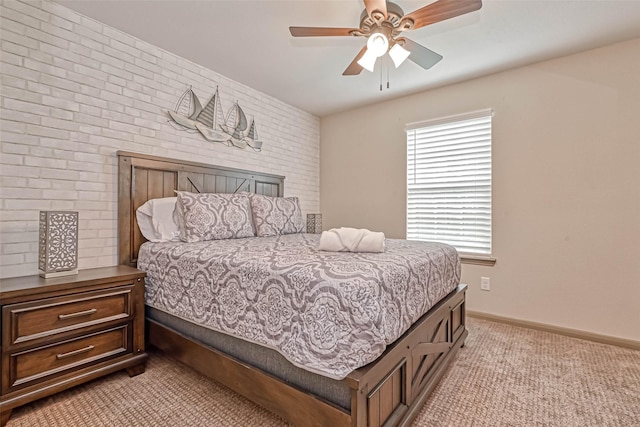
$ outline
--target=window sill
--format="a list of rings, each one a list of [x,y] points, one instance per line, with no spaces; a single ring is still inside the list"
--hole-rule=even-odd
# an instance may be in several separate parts
[[[470,255],[460,255],[463,264],[468,264],[486,266],[494,266],[497,260],[491,257],[476,256]]]

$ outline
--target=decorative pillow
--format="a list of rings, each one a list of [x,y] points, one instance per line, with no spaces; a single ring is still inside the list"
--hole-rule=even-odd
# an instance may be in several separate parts
[[[138,225],[141,232],[146,239],[153,242],[176,241],[180,241],[180,232],[179,227],[174,218],[174,212],[176,205],[177,197],[166,197],[168,198],[150,199],[136,210],[136,216]]]
[[[304,225],[298,197],[273,197],[253,194],[250,196],[253,221],[256,229],[257,235],[261,237],[274,235],[299,233],[304,232]]]
[[[177,209],[181,234],[180,239],[185,242],[194,242],[236,238],[251,237],[255,235],[251,217],[250,201],[246,194],[206,193],[193,193],[182,191],[176,191],[177,197]]]

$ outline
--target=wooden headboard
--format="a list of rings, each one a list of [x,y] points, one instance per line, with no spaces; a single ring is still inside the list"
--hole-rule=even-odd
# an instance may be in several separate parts
[[[172,197],[175,190],[216,193],[233,193],[243,191],[272,196],[284,196],[284,177],[280,176],[166,158],[122,151],[118,151],[118,258],[119,264],[135,266],[139,248],[146,240],[139,231],[135,213],[142,204],[153,198]]]

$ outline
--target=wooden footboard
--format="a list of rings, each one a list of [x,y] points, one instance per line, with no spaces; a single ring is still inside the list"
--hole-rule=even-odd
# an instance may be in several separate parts
[[[298,426],[345,426],[358,427],[399,426],[408,425],[415,417],[443,374],[467,336],[465,325],[465,297],[466,285],[460,285],[457,289],[434,307],[417,322],[376,361],[351,373],[344,380],[351,389],[351,411],[347,412],[319,397],[296,387],[220,351],[196,341],[152,320],[148,320],[148,342],[206,376],[217,381]]]

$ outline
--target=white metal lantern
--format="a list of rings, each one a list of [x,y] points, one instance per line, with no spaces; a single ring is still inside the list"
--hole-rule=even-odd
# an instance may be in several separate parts
[[[78,212],[64,211],[40,211],[39,226],[39,264],[40,276],[47,278],[77,274],[78,248]]]

